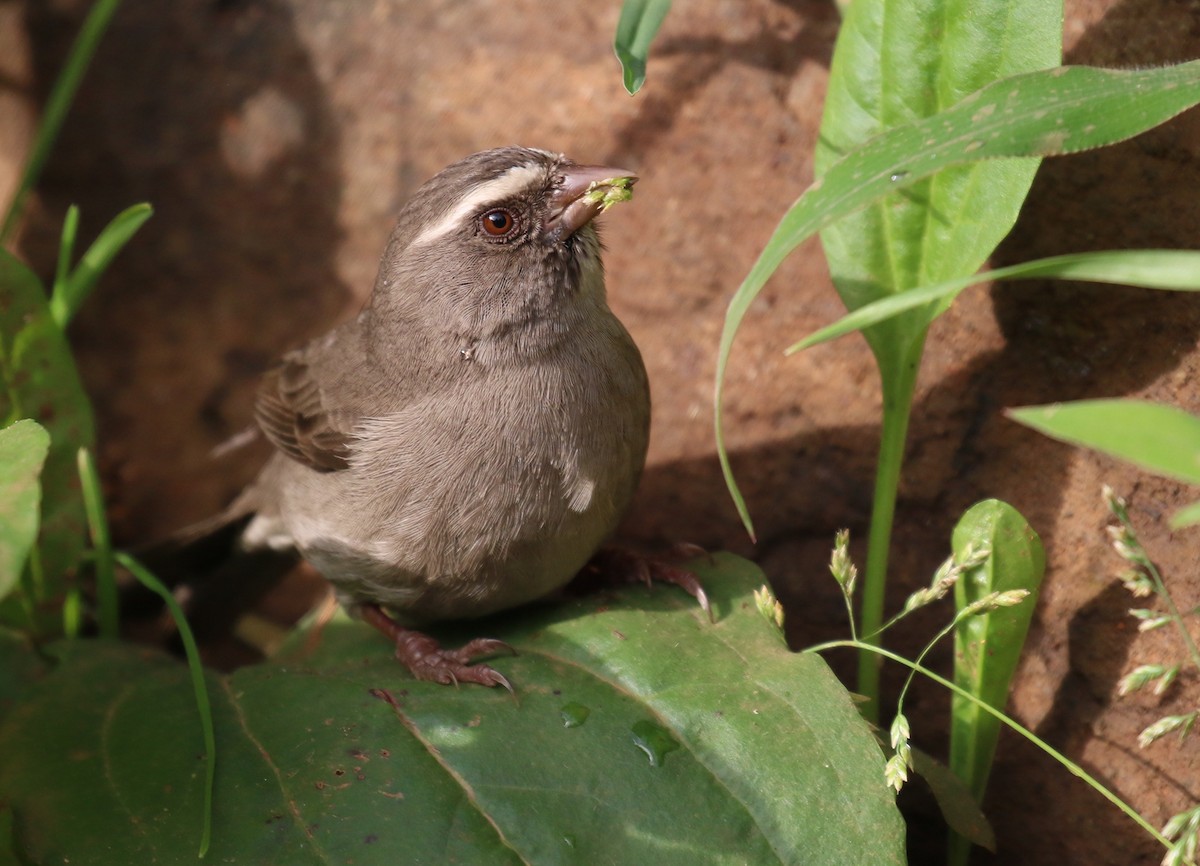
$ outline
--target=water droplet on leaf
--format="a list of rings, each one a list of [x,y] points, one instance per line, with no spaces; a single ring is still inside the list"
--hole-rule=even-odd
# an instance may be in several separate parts
[[[590,709],[587,707],[575,702],[571,702],[561,707],[560,712],[565,727],[571,728],[580,726],[584,724],[590,713]]]
[[[680,744],[662,727],[650,721],[643,720],[636,723],[632,726],[635,745],[645,753],[649,759],[651,766],[656,767],[662,766],[666,754],[679,748]]]
[[[908,176],[909,172],[905,170],[900,170],[902,171],[897,171],[891,174],[890,177],[891,182],[895,183],[900,181],[904,179]]]

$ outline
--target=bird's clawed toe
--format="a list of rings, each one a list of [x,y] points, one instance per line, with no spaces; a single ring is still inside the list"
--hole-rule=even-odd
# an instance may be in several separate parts
[[[433,638],[421,632],[400,626],[376,604],[363,604],[361,608],[362,615],[367,621],[394,641],[396,658],[400,660],[417,679],[445,684],[474,683],[489,687],[502,686],[512,694],[513,689],[507,678],[489,666],[473,663],[476,659],[503,653],[516,654],[512,647],[500,640],[489,638],[477,638],[456,649],[445,649]]]
[[[714,622],[714,615],[706,593],[698,577],[691,572],[662,557],[646,555],[625,549],[612,547],[600,550],[591,558],[586,570],[610,580],[644,583],[648,586],[654,582],[668,583],[678,586],[694,598],[705,612],[710,622]],[[687,555],[705,554],[701,548],[689,545]]]

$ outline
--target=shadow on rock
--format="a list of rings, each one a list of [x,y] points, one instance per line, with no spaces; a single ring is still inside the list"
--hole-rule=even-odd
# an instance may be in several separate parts
[[[105,397],[96,405],[104,477],[119,481],[111,515],[119,538],[159,537],[178,525],[179,514],[164,514],[163,498],[194,502],[193,520],[213,511],[249,478],[262,453],[239,455],[213,471],[207,452],[247,423],[259,374],[278,354],[308,339],[335,317],[347,298],[334,269],[341,184],[338,163],[339,136],[314,66],[294,29],[291,9],[285,1],[156,3],[133,0],[122,5],[98,50],[38,190],[42,205],[25,232],[22,249],[42,274],[52,273],[62,218],[69,203],[81,205],[83,231],[78,250],[116,213],[139,200],[151,202],[156,214],[122,254],[72,327],[72,339],[88,390]],[[30,4],[28,22],[39,91],[47,92],[61,68],[86,4]]]

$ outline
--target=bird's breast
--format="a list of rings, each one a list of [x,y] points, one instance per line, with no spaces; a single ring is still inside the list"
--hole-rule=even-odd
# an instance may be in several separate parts
[[[357,427],[349,470],[328,473],[304,472],[304,483],[288,486],[292,492],[280,515],[303,552],[330,580],[355,598],[380,601],[421,620],[480,615],[535,599],[568,581],[613,531],[629,503],[642,468],[648,439],[649,395],[639,354],[623,330],[566,343],[558,353],[523,365],[489,365],[465,358],[463,375],[392,412],[364,419]]]

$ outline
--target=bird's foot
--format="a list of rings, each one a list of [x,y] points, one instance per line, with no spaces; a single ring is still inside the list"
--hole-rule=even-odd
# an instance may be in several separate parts
[[[714,616],[706,592],[697,576],[671,560],[709,555],[702,548],[688,544],[677,544],[674,549],[672,558],[643,554],[622,547],[608,547],[597,552],[585,567],[586,573],[615,581],[643,583],[649,587],[654,581],[676,585],[695,598],[712,623]]]
[[[424,633],[400,626],[377,605],[368,603],[361,605],[362,616],[369,623],[394,641],[396,656],[417,679],[445,684],[476,683],[487,687],[502,686],[511,693],[513,689],[506,677],[487,665],[473,664],[475,659],[503,652],[516,653],[509,645],[499,640],[488,638],[475,639],[454,650],[443,649],[437,641]]]

